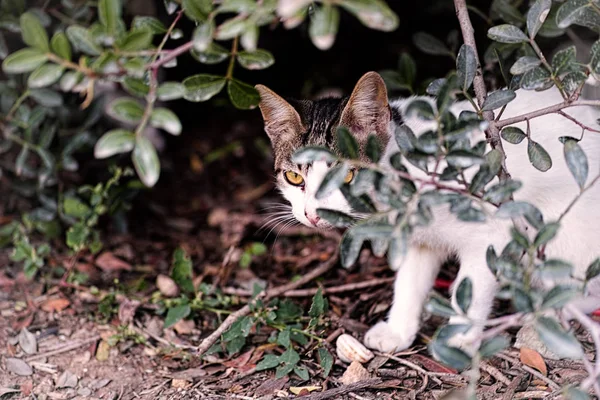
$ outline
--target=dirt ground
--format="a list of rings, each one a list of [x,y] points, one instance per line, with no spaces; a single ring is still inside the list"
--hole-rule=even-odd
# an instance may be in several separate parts
[[[335,355],[335,339],[344,332],[361,339],[368,327],[384,317],[391,302],[393,276],[384,259],[374,257],[368,249],[363,250],[356,266],[346,271],[334,262],[339,233],[323,234],[295,226],[264,227],[270,207],[281,202],[272,185],[269,152],[261,153],[254,140],[261,135],[240,125],[226,130],[232,134],[222,138],[225,151],[214,162],[206,163],[208,153],[218,145],[197,139],[180,149],[164,166],[165,172],[157,188],[136,198],[129,219],[129,234],[118,233],[111,221],[103,221],[103,249],[98,255],[85,254],[71,255],[56,241],[48,263],[32,282],[24,278],[21,266],[9,260],[10,248],[0,250],[0,399],[264,399],[301,397],[305,399],[452,399],[452,393],[467,386],[463,375],[434,361],[425,345],[442,319],[428,316],[414,346],[401,354],[376,357],[362,367],[353,367],[363,380],[346,386],[340,382],[349,365],[336,359],[329,377],[323,378],[309,348],[300,351],[311,378],[306,382],[294,374],[277,380],[273,370],[256,372],[256,365],[264,354],[283,351],[268,342],[269,331],[252,332],[244,348],[233,354],[196,356],[198,345],[223,322],[228,312],[239,310],[246,302],[255,282],[274,288],[293,282],[332,261],[323,274],[284,295],[308,311],[315,288],[322,287],[329,302],[326,329],[321,333],[326,347]],[[536,352],[525,354],[513,348],[483,363],[478,398],[487,399],[557,398],[550,394],[561,385],[580,382],[585,373],[580,362],[542,360]],[[182,247],[193,262],[194,285],[207,284],[228,298],[226,314],[200,311],[164,330],[165,313],[158,304],[157,276],[170,274],[173,251]],[[268,252],[253,257],[247,269],[239,266],[245,250],[254,243],[265,243]],[[456,270],[450,266],[442,272],[436,290],[444,294]],[[88,277],[81,285],[63,280],[64,266]],[[580,337],[590,358],[594,358],[591,338]],[[498,303],[496,309],[498,315],[509,305]],[[240,147],[225,146],[233,141]]]

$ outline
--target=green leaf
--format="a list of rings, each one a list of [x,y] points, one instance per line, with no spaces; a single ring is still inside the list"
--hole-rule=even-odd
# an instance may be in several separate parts
[[[539,58],[531,56],[523,56],[518,59],[513,65],[510,69],[510,73],[514,75],[518,75],[523,74],[528,71],[537,67],[541,64],[541,60]]]
[[[152,43],[153,35],[149,30],[143,30],[135,30],[130,32],[119,41],[118,46],[121,51],[135,51],[147,49]]]
[[[543,172],[549,170],[552,166],[552,161],[549,154],[547,152],[540,144],[530,139],[528,142],[527,154],[528,153],[529,160],[534,167],[539,170]]]
[[[333,365],[334,360],[333,357],[326,348],[322,347],[318,349],[319,364],[323,369],[322,376],[326,378],[329,374]]]
[[[502,336],[497,336],[483,341],[479,349],[479,352],[482,358],[489,358],[503,350],[509,347],[510,341],[506,337]]]
[[[144,113],[144,109],[141,104],[137,101],[131,98],[126,97],[122,97],[112,101],[108,107],[108,114],[112,117],[120,121],[127,123],[138,123],[141,119]]]
[[[339,4],[345,9],[356,16],[357,19],[364,25],[372,29],[388,32],[396,30],[399,24],[399,18],[390,8],[385,1],[379,0],[371,0],[367,1],[361,0],[345,0]]]
[[[39,104],[46,107],[60,107],[63,103],[63,97],[58,93],[52,90],[43,88],[41,89],[30,89],[29,96],[35,100]]]
[[[570,171],[580,188],[583,189],[588,176],[588,172],[589,168],[587,156],[579,145],[577,140],[569,137],[562,137],[561,140],[564,145],[563,149],[565,158]]]
[[[431,297],[425,307],[427,311],[435,315],[443,317],[451,317],[457,315],[456,311],[452,307],[448,301],[444,299],[443,300],[437,297]]]
[[[347,230],[342,237],[340,244],[340,255],[341,263],[344,268],[348,268],[352,266],[358,257],[361,247],[362,249],[363,239],[361,238],[357,238],[353,235],[351,230]]]
[[[546,346],[551,351],[562,358],[580,359],[583,355],[583,352],[580,344],[572,333],[565,332],[558,322],[553,319],[546,317],[539,317],[535,322],[535,329],[540,339]]]
[[[533,304],[532,300],[528,293],[518,287],[512,287],[512,294],[511,299],[513,305],[518,312],[530,313],[534,311]]]
[[[72,55],[71,46],[67,37],[64,32],[56,32],[53,36],[51,42],[51,47],[53,52],[57,55],[66,60],[71,61]]]
[[[522,216],[526,218],[528,222],[538,229],[541,229],[543,225],[543,218],[541,212],[534,206],[529,203],[521,201],[511,201],[502,204],[496,213],[496,217],[501,218],[516,218]]]
[[[235,107],[239,109],[253,109],[260,103],[260,96],[257,90],[252,86],[233,78],[227,82],[227,90],[230,100]]]
[[[572,387],[563,388],[564,394],[568,400],[590,400],[591,398],[589,394],[580,389],[570,386]]]
[[[506,22],[513,24],[517,26],[521,26],[525,20],[523,16],[519,11],[517,7],[513,6],[509,0],[494,0],[492,3],[491,10],[492,16],[495,17],[496,15]]]
[[[159,107],[153,109],[150,119],[150,124],[154,127],[162,129],[171,134],[176,136],[181,134],[182,128],[181,122],[175,113],[168,109]]]
[[[458,83],[461,88],[466,91],[471,85],[475,76],[477,67],[477,61],[475,52],[471,46],[463,44],[460,49],[457,58],[456,63],[457,75]]]
[[[138,136],[136,139],[136,143],[132,155],[132,160],[135,168],[140,179],[145,186],[150,187],[154,186],[157,181],[158,181],[160,173],[160,162],[156,150],[151,142],[146,138],[142,136]]]
[[[147,83],[142,79],[134,78],[128,76],[123,80],[122,85],[123,89],[125,89],[130,95],[142,98],[147,96],[149,92],[149,87]]]
[[[330,4],[326,3],[321,6],[314,6],[309,25],[309,35],[314,45],[321,50],[328,50],[334,44],[339,25],[339,10]]]
[[[37,49],[43,52],[49,51],[49,41],[47,33],[37,16],[30,12],[26,12],[20,16],[20,25],[23,41],[29,46]]]
[[[369,135],[367,141],[366,149],[366,153],[370,160],[375,163],[378,163],[380,159],[382,154],[381,147],[379,141],[375,135]]]
[[[174,325],[179,321],[187,317],[191,313],[191,309],[189,304],[182,304],[168,309],[166,317],[165,316],[164,327],[165,329],[170,327]]]
[[[115,129],[105,133],[96,143],[94,149],[94,154],[95,158],[100,159],[106,158],[116,154],[130,152],[135,147],[135,136],[133,132],[123,129]]]
[[[553,288],[545,294],[543,298],[541,308],[554,308],[556,309],[561,308],[569,302],[576,297],[582,295],[581,290],[571,287],[558,285]]]
[[[561,225],[557,222],[554,223],[550,223],[546,224],[543,228],[539,230],[534,240],[534,246],[538,247],[543,245],[547,243],[555,237],[557,232]]]
[[[319,208],[316,210],[318,216],[323,219],[330,223],[333,227],[343,228],[347,227],[351,225],[356,221],[355,218],[339,211],[330,209]]]
[[[471,364],[471,358],[463,351],[455,347],[448,346],[439,339],[436,338],[431,341],[428,347],[430,352],[436,359],[449,366],[458,370],[466,370]]]
[[[292,348],[288,348],[280,357],[279,360],[281,364],[294,365],[295,365],[300,361],[300,357],[298,353]]]
[[[277,338],[277,344],[278,344],[286,348],[290,347],[291,342],[290,339],[290,334],[291,332],[289,328],[286,328],[278,333]]]
[[[466,276],[460,283],[457,289],[456,294],[456,300],[458,305],[463,312],[463,313],[467,313],[472,301],[472,292],[473,294],[472,281]]]
[[[556,15],[556,23],[559,28],[566,28],[573,24],[581,25],[589,28],[597,32],[600,31],[600,15],[597,10],[598,6],[595,1],[585,0],[569,0],[560,7]]]
[[[344,163],[333,167],[328,171],[320,185],[315,195],[316,199],[321,199],[325,198],[338,189],[342,185],[347,174],[349,169],[348,163]]]
[[[31,48],[26,48],[17,51],[11,54],[3,61],[2,66],[3,71],[8,74],[24,73],[32,71],[39,67],[47,61],[47,55],[39,50]]]
[[[509,199],[512,194],[521,188],[522,184],[520,181],[508,180],[507,181],[500,183],[489,188],[485,193],[483,199],[492,203],[501,203]]]
[[[571,264],[558,259],[551,259],[546,261],[536,270],[536,274],[542,279],[551,280],[562,280],[571,277],[572,272],[573,268]]]
[[[212,0],[183,0],[181,4],[187,17],[197,22],[205,21],[208,15],[212,10]]]
[[[406,117],[410,117],[415,114],[418,118],[426,120],[433,120],[436,115],[433,107],[430,102],[423,100],[413,100],[406,106],[405,113]],[[406,150],[410,150],[407,147]],[[412,143],[412,137],[411,140]]]
[[[484,158],[477,154],[467,150],[452,150],[447,154],[446,159],[449,165],[453,166],[457,168],[467,168],[471,166],[480,164],[484,162]]]
[[[574,66],[577,67],[576,61],[576,49],[574,45],[568,47],[557,52],[554,55],[552,59],[552,68],[554,75],[559,76],[568,71],[572,71]]]
[[[236,17],[227,20],[217,27],[215,38],[219,40],[229,40],[234,38],[242,34],[249,26],[250,22],[244,19],[235,18]]]
[[[493,27],[488,30],[487,36],[491,39],[501,43],[520,43],[528,41],[528,37],[517,27],[513,25],[508,24],[504,24]]]
[[[206,21],[199,23],[194,31],[193,36],[193,41],[194,49],[199,52],[207,51],[212,42],[215,29],[214,19],[211,19]]]
[[[122,6],[120,0],[98,0],[98,18],[108,34],[113,37],[117,34],[117,30],[120,22],[121,22],[121,14]]]
[[[321,161],[328,163],[336,161],[337,157],[328,149],[324,147],[316,146],[308,146],[300,149],[295,152],[292,156],[292,162],[298,164],[310,164],[314,162]]]
[[[60,65],[54,64],[46,64],[39,67],[29,75],[27,83],[29,88],[39,88],[48,86],[53,84],[59,80],[65,68]]]
[[[586,271],[586,281],[588,281],[600,275],[600,258],[597,258],[589,265]]]
[[[586,82],[587,76],[585,72],[581,71],[573,71],[566,74],[562,79],[563,87],[566,93],[571,96]]]
[[[503,106],[507,104],[511,101],[516,97],[516,93],[508,88],[503,90],[499,90],[489,93],[482,106],[482,111],[489,111],[494,110]]]
[[[94,56],[98,56],[102,53],[102,49],[99,45],[95,43],[90,32],[86,29],[80,26],[76,25],[71,25],[66,30],[66,34],[70,41],[74,46],[78,50],[86,54]]]
[[[257,45],[259,34],[259,27],[255,25],[248,25],[245,30],[241,36],[240,41],[241,46],[247,51],[253,52],[253,51],[257,50]]]
[[[78,219],[82,219],[88,217],[92,211],[89,206],[84,203],[79,199],[75,197],[70,196],[66,196],[64,199],[62,204],[64,212],[67,215]]]
[[[158,87],[157,91],[157,95],[158,99],[162,101],[166,101],[175,100],[183,97],[185,92],[185,87],[182,83],[176,82],[164,82]]]
[[[183,249],[180,247],[175,250],[173,257],[172,269],[171,276],[177,285],[184,291],[188,293],[194,293],[194,288],[192,280],[193,277],[192,272],[192,262]]]
[[[600,75],[600,40],[598,40],[592,45],[590,53],[591,57],[590,62],[590,67],[593,73],[597,75]]]
[[[198,74],[186,78],[182,83],[185,89],[184,98],[189,101],[199,102],[208,100],[220,92],[226,83],[225,77],[206,74]]]
[[[309,317],[316,318],[324,314],[326,310],[326,302],[323,296],[322,290],[323,289],[319,288],[316,293],[313,297],[311,305],[309,312]]]
[[[230,54],[229,50],[215,43],[211,43],[206,51],[202,52],[198,52],[193,48],[191,52],[192,56],[200,62],[204,64],[208,64],[210,65],[219,63],[229,58]]]
[[[532,40],[536,35],[546,19],[550,11],[552,4],[552,0],[537,0],[531,7],[527,15],[527,29],[529,33],[529,36]]]
[[[310,378],[309,374],[307,369],[303,367],[299,367],[297,365],[294,369],[294,373],[300,377],[302,381],[308,381]]]
[[[445,56],[450,55],[453,57],[454,55],[450,49],[441,41],[435,37],[428,33],[424,32],[417,32],[412,38],[415,45],[418,49],[427,54],[432,55],[443,55]]]
[[[148,16],[135,16],[132,22],[132,29],[135,30],[140,29],[149,31],[155,34],[167,33],[167,29],[161,21],[156,18]]]
[[[257,372],[268,369],[274,368],[279,365],[280,361],[280,356],[275,355],[271,354],[268,354],[264,356],[264,357],[256,366],[256,370]]]
[[[251,52],[247,51],[242,51],[237,54],[237,61],[245,68],[251,70],[259,70],[267,68],[274,64],[275,60],[272,54],[266,50],[260,49]]]
[[[346,127],[339,127],[336,132],[337,136],[337,145],[340,152],[344,157],[351,159],[358,159],[359,155],[359,147],[357,142],[354,137]]]
[[[535,68],[531,69],[524,74],[521,81],[521,88],[528,90],[535,90],[548,88],[552,83],[550,72],[546,69],[540,66]]]
[[[505,128],[501,132],[501,137],[508,142],[512,144],[518,144],[522,142],[527,136],[520,128],[510,126]]]

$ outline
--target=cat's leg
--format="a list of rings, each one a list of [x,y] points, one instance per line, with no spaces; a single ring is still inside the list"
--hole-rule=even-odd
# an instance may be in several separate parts
[[[408,251],[397,273],[394,285],[394,294],[393,303],[387,321],[381,321],[371,328],[367,333],[364,341],[367,347],[384,352],[394,352],[407,348],[412,344],[419,329],[422,310],[424,303],[433,284],[442,263],[446,258],[446,254],[421,246],[411,246]]]
[[[461,316],[455,316],[450,318],[450,324],[470,324],[470,321],[474,322],[469,330],[462,334],[455,335],[449,342],[450,345],[461,348],[470,354],[474,354],[477,350],[481,342],[480,339],[484,327],[484,323],[487,319],[491,310],[498,285],[496,279],[487,266],[485,258],[485,249],[474,246],[472,248],[460,255],[460,269],[452,289],[452,305],[458,310],[456,298],[457,290],[463,279],[469,278],[472,284],[472,295],[471,302],[466,314],[468,318]]]

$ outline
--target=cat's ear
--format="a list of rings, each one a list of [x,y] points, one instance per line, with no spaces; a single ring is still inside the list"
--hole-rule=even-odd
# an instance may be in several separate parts
[[[278,140],[279,138],[299,135],[306,130],[301,121],[300,116],[293,106],[281,97],[265,86],[261,85],[256,85],[255,87],[259,93],[261,99],[259,105],[264,121],[265,131],[272,141]]]
[[[342,113],[340,125],[348,127],[353,134],[360,140],[362,139],[366,140],[367,136],[373,133],[387,137],[388,128],[391,117],[391,111],[388,102],[387,92],[385,84],[383,80],[379,74],[375,72],[368,72],[362,76],[356,85]]]

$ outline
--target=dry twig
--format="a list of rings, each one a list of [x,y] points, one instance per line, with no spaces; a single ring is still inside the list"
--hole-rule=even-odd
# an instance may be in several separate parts
[[[54,356],[60,354],[71,351],[90,344],[97,341],[102,338],[98,335],[97,335],[90,338],[80,341],[66,345],[57,349],[33,355],[26,358],[25,361],[31,361],[45,358],[46,357]]]
[[[369,379],[331,389],[321,392],[311,394],[307,396],[302,396],[303,400],[322,400],[332,398],[339,398],[339,396],[345,393],[351,392],[370,387],[377,385],[383,382],[380,378],[372,378],[374,379]]]

